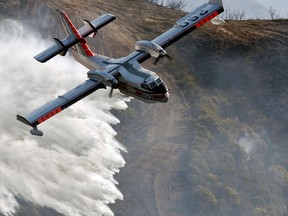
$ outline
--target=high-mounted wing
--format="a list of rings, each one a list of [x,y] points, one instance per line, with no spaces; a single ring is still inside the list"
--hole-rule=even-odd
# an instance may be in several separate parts
[[[159,36],[152,40],[152,42],[158,45],[164,49],[165,48],[172,44],[191,32],[197,29],[212,19],[220,14],[224,11],[222,0],[209,0],[209,2],[204,4],[198,8],[191,12],[185,16],[179,19],[173,27]],[[137,51],[130,54],[131,60],[136,60],[141,63],[151,57],[148,52]]]
[[[46,104],[29,114],[25,117],[18,115],[17,116],[17,120],[18,120],[34,128],[35,129],[30,132],[34,135],[38,135],[42,136],[44,134],[36,129],[37,126],[53,116],[57,114],[63,110],[68,107],[97,90],[101,88],[105,88],[105,85],[103,83],[99,82],[90,79],[85,81],[85,82],[64,94],[60,96],[56,99]]]
[[[113,15],[109,14],[103,14],[103,15],[94,20],[90,22],[86,20],[84,20],[85,24],[85,26],[84,26],[78,30],[80,37],[75,37],[75,35],[72,35],[66,38],[61,40],[57,38],[54,38],[55,42],[55,44],[50,47],[34,57],[37,61],[44,63],[58,54],[63,55],[65,55],[69,48],[73,46],[78,43],[83,43],[83,38],[84,38],[96,32],[101,28],[116,19],[117,18]]]

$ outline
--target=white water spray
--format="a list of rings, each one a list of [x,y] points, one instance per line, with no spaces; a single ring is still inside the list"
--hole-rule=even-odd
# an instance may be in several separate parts
[[[15,195],[39,205],[52,208],[59,212],[69,216],[102,215],[114,215],[106,204],[113,203],[117,199],[123,199],[122,195],[115,185],[117,183],[113,176],[125,163],[120,151],[126,150],[114,137],[116,133],[110,125],[120,123],[108,110],[112,108],[124,110],[127,106],[123,97],[117,91],[114,98],[108,98],[108,91],[100,90],[77,103],[40,126],[44,133],[43,137],[32,137],[29,132],[30,128],[17,121],[16,113],[26,114],[77,85],[82,83],[86,78],[86,69],[68,58],[57,57],[44,64],[39,63],[32,58],[48,46],[44,41],[39,40],[40,36],[34,36],[15,21],[5,20],[0,23],[0,72],[1,76],[0,83],[0,181],[0,211],[5,215],[12,215],[17,210],[18,206]]]

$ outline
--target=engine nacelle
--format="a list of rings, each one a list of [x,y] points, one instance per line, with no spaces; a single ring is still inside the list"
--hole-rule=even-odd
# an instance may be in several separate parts
[[[87,74],[89,79],[96,79],[98,81],[103,83],[104,85],[109,86],[115,88],[117,87],[118,82],[116,78],[110,74],[106,72],[99,70],[88,71]]]
[[[138,40],[135,44],[135,49],[138,51],[142,51],[147,52],[153,57],[157,58],[161,55],[166,55],[166,52],[162,47],[151,41],[143,40],[139,41]]]

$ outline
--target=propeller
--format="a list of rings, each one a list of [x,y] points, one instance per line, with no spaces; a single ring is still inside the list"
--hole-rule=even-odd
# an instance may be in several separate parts
[[[158,63],[160,59],[165,57],[169,60],[172,61],[173,59],[174,58],[169,55],[165,53],[164,55],[159,55],[155,60],[153,63],[153,65],[157,65],[157,63]]]
[[[113,95],[113,93],[114,89],[118,88],[118,83],[117,79],[113,78],[115,79],[110,80],[111,84],[111,89],[109,95],[110,99]]]
[[[109,97],[112,98],[113,94],[113,92],[114,88],[112,86],[109,94]]]

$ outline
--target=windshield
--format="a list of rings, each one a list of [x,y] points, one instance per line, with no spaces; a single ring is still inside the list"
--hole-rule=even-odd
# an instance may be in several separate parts
[[[155,93],[159,94],[163,94],[167,92],[167,90],[164,84],[160,78],[159,78],[154,81],[150,83],[149,84],[144,82],[144,83],[141,84],[141,86],[142,88],[147,90],[152,91]]]

